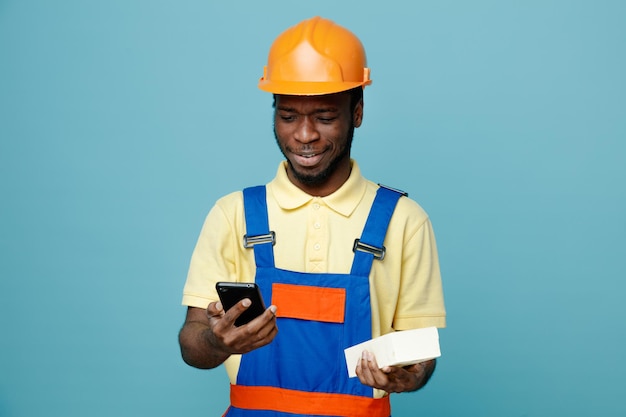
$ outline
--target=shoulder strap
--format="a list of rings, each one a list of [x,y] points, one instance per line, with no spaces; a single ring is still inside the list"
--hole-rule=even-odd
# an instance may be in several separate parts
[[[275,233],[269,230],[269,226],[266,197],[266,190],[265,186],[255,186],[243,190],[244,202],[244,210],[246,225],[246,234],[244,237],[244,247],[254,249],[255,261],[257,267],[274,267],[274,262],[273,245],[275,242]]]
[[[380,186],[377,193],[369,214],[360,239],[356,239],[354,243],[353,250],[355,254],[351,271],[351,275],[368,276],[374,259],[382,260],[385,255],[385,248],[383,244],[390,220],[400,197],[407,194],[387,187]]]

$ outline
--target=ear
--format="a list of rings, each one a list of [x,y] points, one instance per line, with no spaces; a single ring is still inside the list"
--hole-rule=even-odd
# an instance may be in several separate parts
[[[363,115],[363,100],[361,99],[356,105],[354,109],[353,116],[353,123],[355,128],[359,128],[362,123]]]

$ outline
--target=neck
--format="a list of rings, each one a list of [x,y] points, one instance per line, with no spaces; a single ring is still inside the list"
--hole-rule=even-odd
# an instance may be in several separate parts
[[[310,195],[318,197],[325,197],[337,191],[348,179],[350,175],[352,167],[349,156],[345,162],[338,164],[332,174],[319,183],[311,183],[301,180],[293,171],[292,167],[288,164],[287,167],[287,174],[290,181],[301,190]]]

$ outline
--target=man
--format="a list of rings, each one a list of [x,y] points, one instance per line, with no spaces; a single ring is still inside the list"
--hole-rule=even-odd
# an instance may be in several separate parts
[[[269,183],[220,198],[207,217],[193,255],[182,302],[189,310],[179,337],[182,355],[186,363],[197,368],[213,368],[225,362],[231,382],[231,404],[225,416],[278,416],[311,415],[386,417],[390,415],[389,393],[414,391],[426,384],[435,367],[435,360],[406,367],[379,368],[373,355],[365,351],[356,370],[358,378],[349,378],[343,353],[347,347],[389,332],[431,326],[445,327],[445,314],[437,255],[432,227],[425,212],[407,196],[365,180],[350,153],[354,131],[363,121],[363,87],[371,83],[363,48],[356,35],[328,20],[316,17],[288,29],[274,41],[259,88],[274,94],[274,130],[277,144],[287,160],[279,165],[277,176]],[[251,305],[247,298],[225,312],[214,289],[217,281],[257,282],[267,304],[271,304],[262,315],[242,327],[233,326],[236,318]],[[244,244],[244,236],[263,236],[266,240],[251,247]]]

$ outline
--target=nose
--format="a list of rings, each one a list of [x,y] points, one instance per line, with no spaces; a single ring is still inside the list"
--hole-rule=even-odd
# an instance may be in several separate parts
[[[309,143],[319,139],[319,133],[312,118],[308,116],[300,118],[297,126],[294,133],[294,138],[298,141],[302,143]]]

